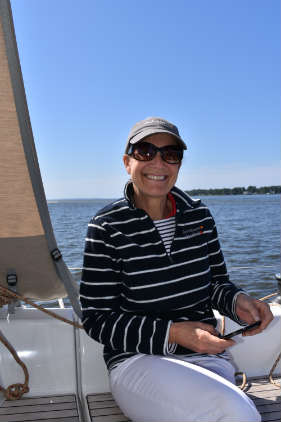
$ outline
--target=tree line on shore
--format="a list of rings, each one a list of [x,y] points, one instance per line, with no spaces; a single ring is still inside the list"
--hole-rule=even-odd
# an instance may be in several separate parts
[[[247,188],[243,187],[226,188],[204,189],[198,189],[186,190],[186,194],[187,193],[192,196],[197,195],[241,195],[264,194],[281,194],[281,185],[275,186],[262,186],[264,187],[248,186]]]

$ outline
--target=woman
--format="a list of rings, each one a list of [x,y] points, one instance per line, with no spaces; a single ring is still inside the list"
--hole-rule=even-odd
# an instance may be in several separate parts
[[[218,337],[213,308],[242,324],[262,320],[261,325],[247,334],[253,335],[263,331],[273,318],[267,304],[253,299],[230,282],[219,243],[214,221],[207,207],[199,200],[195,201],[175,186],[183,155],[186,146],[179,134],[177,127],[164,119],[152,117],[137,123],[130,132],[123,160],[126,169],[131,178],[125,188],[124,198],[114,202],[98,212],[89,225],[86,241],[81,289],[81,301],[83,312],[83,325],[89,336],[104,344],[104,357],[108,368],[112,393],[123,412],[133,421],[185,422],[190,421],[260,421],[260,416],[251,400],[234,385],[234,370],[227,349],[236,343],[232,340],[225,340]]]

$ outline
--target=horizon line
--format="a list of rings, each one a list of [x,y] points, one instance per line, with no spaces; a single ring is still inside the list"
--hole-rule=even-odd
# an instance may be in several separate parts
[[[47,202],[52,201],[73,200],[115,200],[119,198],[120,197],[110,197],[106,196],[108,197],[57,197],[49,198],[45,197]],[[199,188],[187,189],[183,189],[183,191],[188,192],[190,191],[203,190],[209,191],[214,190],[220,190],[227,189],[232,190],[236,188],[244,188],[247,192],[247,188],[246,188],[242,186],[236,186],[238,187],[230,188],[225,187],[221,188]],[[255,186],[255,188],[257,189],[275,187],[281,187],[281,185],[270,185],[268,186],[261,186],[259,187]],[[275,193],[273,194],[280,195],[280,193],[279,193]],[[249,185],[248,188],[251,186],[255,185]],[[239,195],[240,194],[236,195],[239,196]]]

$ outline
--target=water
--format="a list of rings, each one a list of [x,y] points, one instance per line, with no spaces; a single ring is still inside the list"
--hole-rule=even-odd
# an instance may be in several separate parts
[[[201,198],[209,207],[215,219],[220,239],[222,249],[224,254],[231,280],[238,286],[243,288],[252,295],[258,298],[276,291],[275,273],[280,272],[280,195],[239,195],[237,196],[207,196]],[[113,200],[109,199],[94,199],[92,200],[70,200],[50,201],[48,205],[58,245],[68,266],[73,268],[82,266],[84,243],[88,220],[101,208]],[[72,272],[78,282],[80,277],[80,271],[76,270]]]

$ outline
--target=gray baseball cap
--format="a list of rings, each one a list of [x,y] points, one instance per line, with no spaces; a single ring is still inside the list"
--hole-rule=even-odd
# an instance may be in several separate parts
[[[151,135],[159,133],[166,133],[170,134],[175,137],[178,141],[179,145],[185,150],[187,149],[186,145],[180,136],[178,129],[175,125],[164,119],[159,117],[149,117],[145,119],[136,123],[132,128],[129,134],[125,150],[125,154],[128,152],[130,145],[134,145],[141,141],[145,138]]]

